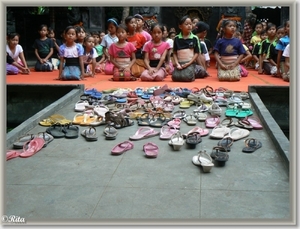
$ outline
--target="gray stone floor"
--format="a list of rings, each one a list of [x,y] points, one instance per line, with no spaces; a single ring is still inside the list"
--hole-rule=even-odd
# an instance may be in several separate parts
[[[139,127],[135,120],[135,125],[118,130],[117,140],[105,140],[103,133],[104,126],[96,127],[98,137],[98,141],[88,142],[81,136],[76,139],[56,139],[31,158],[16,158],[6,162],[5,176],[6,188],[6,199],[5,214],[23,217],[29,222],[46,220],[52,222],[63,220],[77,220],[85,222],[96,222],[100,224],[107,221],[117,222],[117,220],[143,220],[151,222],[158,220],[189,222],[194,222],[199,225],[205,222],[216,222],[220,220],[249,220],[258,221],[287,220],[291,217],[290,200],[289,173],[273,143],[265,130],[252,130],[249,137],[258,138],[262,143],[263,147],[251,154],[241,153],[244,146],[244,139],[236,141],[231,148],[229,160],[224,167],[213,167],[211,173],[203,173],[203,169],[192,164],[191,159],[201,150],[206,150],[209,154],[219,140],[211,139],[207,136],[203,137],[202,142],[194,149],[189,149],[184,145],[180,151],[173,151],[168,144],[168,140],[160,140],[158,136],[133,142],[134,148],[119,156],[113,156],[109,153],[115,145],[126,140],[137,131]],[[155,142],[159,147],[159,156],[155,159],[145,158],[143,151],[143,145],[148,142]],[[75,114],[74,105],[79,100],[79,96],[56,113],[61,114],[72,120]],[[181,132],[186,133],[194,127],[182,122],[181,127]],[[47,129],[38,125],[28,133],[38,133]],[[205,128],[204,122],[198,122],[197,126]],[[185,111],[190,114],[195,106]],[[80,126],[80,132],[87,127]],[[225,118],[224,111],[220,120]]]

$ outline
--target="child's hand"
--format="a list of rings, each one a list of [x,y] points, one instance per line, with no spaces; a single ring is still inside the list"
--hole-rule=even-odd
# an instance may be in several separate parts
[[[180,70],[183,69],[181,65],[179,63],[178,65],[177,63],[176,68]]]
[[[182,65],[181,64],[182,68],[187,68],[189,66],[188,63],[186,63]]]

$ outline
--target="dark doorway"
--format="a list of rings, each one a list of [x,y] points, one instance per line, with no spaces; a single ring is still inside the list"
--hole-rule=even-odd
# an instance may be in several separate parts
[[[255,8],[252,12],[257,15],[257,19],[260,20],[265,19],[269,22],[271,22],[277,26],[280,26],[282,24],[281,21],[281,16],[280,18],[281,12],[281,8],[275,7],[277,8]]]

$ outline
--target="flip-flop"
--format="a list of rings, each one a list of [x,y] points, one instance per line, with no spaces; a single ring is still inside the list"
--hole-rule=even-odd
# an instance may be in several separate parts
[[[174,120],[175,118],[184,119],[182,118],[186,117],[186,112],[182,110],[177,110],[179,111],[176,111],[173,115]]]
[[[187,109],[191,107],[195,102],[193,101],[186,100],[181,102],[180,101],[179,107],[183,109]]]
[[[253,127],[249,121],[245,120],[239,120],[239,121],[235,123],[235,126],[246,129],[251,130],[253,129]]]
[[[179,130],[177,133],[173,134],[169,142],[169,145],[173,146],[174,151],[179,151],[182,146],[183,146],[184,142],[183,136],[181,134]]]
[[[196,125],[197,124],[197,120],[194,116],[190,114],[190,115],[187,116],[182,119],[189,125]]]
[[[245,145],[247,146],[243,148],[242,152],[248,153],[252,153],[258,149],[262,147],[262,143],[258,140],[254,138],[249,138],[245,140]]]
[[[228,134],[230,130],[231,129],[225,126],[216,126],[212,131],[210,135],[209,134],[210,138],[221,139],[227,134]]]
[[[213,128],[219,125],[220,122],[220,118],[217,116],[213,116],[208,118],[205,120],[205,126],[208,128]]]
[[[138,118],[137,122],[139,126],[149,126],[150,122],[150,117],[149,113],[144,113]]]
[[[103,105],[96,105],[93,109],[95,114],[97,114],[99,116],[105,117],[105,113],[109,111],[109,108],[107,106]]]
[[[68,127],[64,127],[63,131],[65,132],[65,138],[74,139],[74,138],[78,138],[79,132],[79,128],[77,126],[71,125],[66,126]]]
[[[88,141],[97,141],[98,139],[97,135],[96,134],[96,129],[93,127],[89,127],[91,128],[86,129],[81,132],[81,135]]]
[[[164,139],[169,139],[171,138],[173,134],[177,133],[179,130],[174,126],[165,125],[161,128],[160,133],[160,139],[166,140]]]
[[[77,112],[81,112],[85,111],[87,105],[88,107],[89,105],[88,101],[84,100],[85,101],[79,100],[81,101],[76,102],[74,110]]]
[[[41,138],[45,141],[45,143],[43,147],[44,148],[51,142],[54,140],[54,137],[51,135],[45,132],[39,132],[36,137]]]
[[[238,141],[237,140],[247,137],[248,135],[249,137],[250,131],[245,129],[239,128],[234,128],[230,129],[230,130],[228,134],[234,141]]]
[[[26,143],[23,148],[23,152],[21,153],[20,153],[19,157],[27,158],[32,156],[38,152],[42,149],[45,143],[44,139],[40,138],[34,138]]]
[[[250,109],[241,109],[243,110],[239,110],[238,112],[235,116],[235,117],[240,118],[245,118],[245,117],[253,115],[253,111]]]
[[[147,157],[156,158],[158,155],[158,146],[154,143],[149,142],[149,143],[144,144],[143,147],[144,152],[146,156]]]
[[[123,141],[125,142],[120,143],[113,147],[112,151],[111,149],[111,154],[114,155],[119,155],[129,150],[134,148],[134,146],[132,142],[128,141]]]
[[[214,146],[216,147],[213,147],[212,153],[210,155],[212,159],[217,162],[216,164],[220,167],[225,166],[226,162],[229,158],[229,154],[227,153],[226,149],[223,149],[225,148],[218,146]]]
[[[7,151],[6,155],[6,159],[7,161],[17,157],[19,157],[19,156],[22,152],[23,151],[10,150],[8,151]]]
[[[221,147],[222,147],[221,149],[220,147],[221,151],[223,147],[224,150],[226,150],[228,153],[231,149],[231,147],[234,141],[230,136],[226,136],[224,137],[219,141],[217,145]]]
[[[23,149],[24,144],[30,140],[31,140],[35,137],[37,136],[33,134],[27,134],[21,137],[15,142],[13,144],[13,148],[18,149]]]
[[[165,114],[160,113],[158,113],[152,117],[149,121],[149,126],[154,127],[161,127],[167,123],[167,120],[165,116],[163,115]]]
[[[248,121],[253,127],[253,129],[258,130],[263,129],[263,127],[258,118],[256,117],[247,117],[243,119],[242,122],[244,121]]]
[[[113,140],[117,138],[115,137],[119,134],[118,133],[117,129],[113,128],[115,127],[111,125],[107,125],[104,130],[103,132],[105,136],[106,140]]]
[[[193,149],[197,146],[196,145],[202,142],[202,140],[201,136],[199,132],[191,132],[193,133],[189,133],[186,137],[186,143],[189,147],[189,148]]]
[[[174,118],[174,119],[170,121],[167,123],[168,125],[173,127],[177,129],[180,129],[181,121],[182,120],[178,118]]]
[[[187,135],[194,132],[198,132],[201,136],[205,136],[209,134],[209,130],[207,129],[203,129],[197,126],[195,127],[188,132],[186,133],[188,134],[184,134],[182,135],[184,139],[185,138],[186,138]]]
[[[139,140],[155,136],[159,135],[159,132],[154,130],[153,128],[147,127],[142,127],[138,129],[134,135],[129,137],[130,140]]]
[[[47,128],[46,131],[48,133],[54,137],[55,138],[61,138],[65,137],[65,132],[63,132],[63,127],[60,125],[54,125],[52,126]]]
[[[212,158],[207,154],[205,150],[204,151],[200,151],[197,155],[192,158],[192,163],[197,166],[202,166],[203,168],[203,172],[207,172],[206,173],[211,171],[212,167],[214,167],[214,164],[212,162]]]

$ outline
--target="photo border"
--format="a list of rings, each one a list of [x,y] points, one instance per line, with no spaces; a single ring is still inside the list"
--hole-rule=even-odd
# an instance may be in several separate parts
[[[286,220],[270,220],[269,222],[265,220],[244,220],[230,221],[224,220],[216,222],[215,220],[208,221],[203,220],[196,224],[193,220],[186,220],[179,222],[173,220],[168,223],[164,220],[158,220],[156,223],[150,220],[122,220],[118,221],[114,220],[103,223],[88,221],[69,222],[63,221],[35,222],[29,225],[110,225],[118,226],[138,225],[143,226],[166,225],[182,225],[186,226],[199,225],[203,226],[207,225],[211,225],[219,227],[224,226],[235,225],[239,226],[244,225],[262,225],[266,226],[273,225],[295,225],[297,218],[297,209],[298,205],[297,190],[298,190],[296,177],[298,173],[297,162],[299,163],[299,159],[296,155],[298,147],[297,141],[299,126],[297,118],[297,114],[299,114],[298,89],[300,88],[298,80],[299,64],[297,57],[300,51],[297,36],[299,39],[299,29],[296,22],[299,22],[300,16],[295,13],[300,11],[299,1],[293,0],[276,1],[264,0],[265,1],[252,0],[250,4],[235,0],[231,0],[229,5],[226,1],[204,0],[200,2],[195,0],[189,0],[184,2],[185,6],[193,6],[197,5],[204,6],[211,6],[212,2],[216,6],[261,6],[265,5],[272,6],[290,6],[291,35],[291,46],[297,48],[291,48],[291,74],[293,77],[290,82],[290,177],[290,206],[291,220],[287,222]],[[73,1],[67,0],[61,1],[55,0],[42,2],[33,0],[25,2],[21,1],[8,0],[0,1],[0,9],[1,15],[6,15],[6,6],[37,6],[41,5],[52,6],[64,6],[68,5],[77,6],[82,6],[82,1]],[[125,1],[105,0],[103,1],[84,1],[85,6],[115,6],[140,6],[139,1]],[[143,5],[160,6],[182,6],[182,2],[166,0],[161,4],[162,1],[152,0],[141,5]],[[5,77],[2,77],[3,82],[2,87],[3,96],[1,98],[1,103],[2,111],[6,110],[6,86]],[[6,16],[4,21],[3,19],[1,28],[4,30],[1,37],[2,48],[5,49],[6,23]],[[6,162],[4,156],[2,158],[1,184],[5,184],[5,170]],[[1,112],[1,120],[2,130],[6,130],[6,112]],[[5,200],[5,193],[4,195],[5,186],[2,185],[1,192],[1,218],[3,214],[3,200]],[[6,150],[6,135],[4,132],[1,141],[4,153]],[[0,64],[4,76],[6,75],[5,71],[4,52]]]

